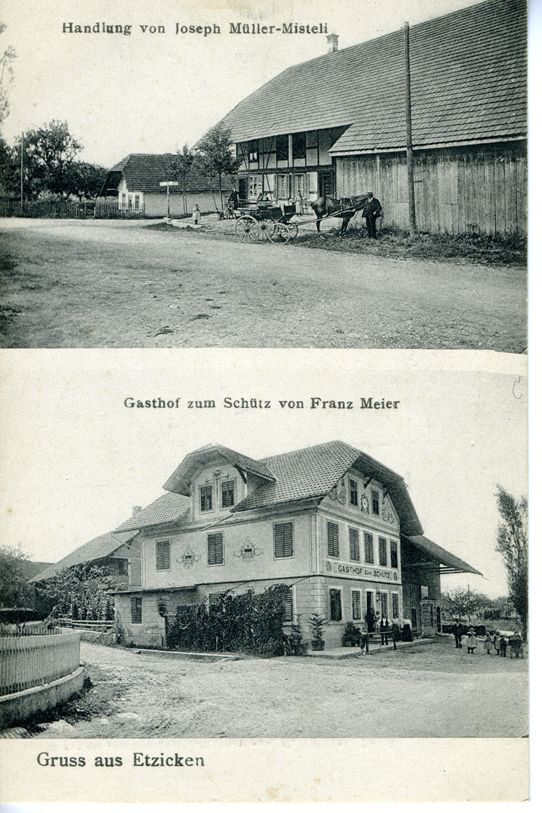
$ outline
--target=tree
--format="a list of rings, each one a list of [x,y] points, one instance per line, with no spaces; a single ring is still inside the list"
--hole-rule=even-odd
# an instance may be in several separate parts
[[[218,177],[220,200],[220,209],[222,212],[223,206],[222,184],[224,176],[235,174],[241,164],[241,160],[234,157],[233,152],[233,144],[230,131],[220,122],[202,138],[198,145],[198,165],[203,173],[211,181]]]
[[[186,185],[188,176],[194,164],[195,156],[186,143],[184,144],[182,150],[178,150],[171,162],[171,167],[170,171],[173,179],[179,181],[184,202],[185,199]]]
[[[81,161],[75,161],[66,166],[64,172],[64,187],[62,191],[65,194],[78,196],[81,201],[84,198],[89,199],[93,199],[97,197],[103,185],[107,172],[104,167],[90,163]]]
[[[52,611],[54,615],[64,615],[95,620],[103,620],[106,616],[109,593],[113,584],[107,567],[87,563],[60,570],[54,577],[40,583],[39,588],[42,593],[53,602],[54,606]]]
[[[82,145],[70,134],[67,122],[52,120],[48,124],[36,129],[27,131],[15,142],[15,150],[19,156],[23,147],[24,183],[25,198],[35,198],[42,192],[47,192],[59,195],[66,195],[70,194],[68,183],[69,174],[76,155],[82,149]]]
[[[502,555],[507,573],[508,586],[511,603],[521,619],[525,635],[527,634],[528,618],[528,506],[527,499],[522,496],[517,500],[501,486],[497,484],[497,506],[502,520],[497,529],[497,539],[496,550]]]
[[[30,597],[30,589],[27,584],[27,574],[26,565],[28,558],[21,549],[11,546],[0,546],[0,606],[9,607],[26,606]]]
[[[9,113],[9,107],[8,90],[13,80],[13,63],[16,57],[16,50],[11,46],[7,46],[0,55],[0,127]],[[6,25],[0,22],[0,35],[6,30]]]
[[[482,611],[489,601],[488,597],[484,594],[464,588],[459,587],[442,594],[441,600],[443,609],[455,618],[466,618],[470,622],[472,616]]]

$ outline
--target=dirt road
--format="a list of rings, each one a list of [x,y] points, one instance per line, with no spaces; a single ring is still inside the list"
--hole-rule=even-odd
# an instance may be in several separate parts
[[[219,346],[413,348],[467,348],[522,352],[525,348],[525,269],[394,259],[278,245],[249,245],[192,233],[154,231],[137,222],[107,221],[31,220],[0,219],[0,234],[4,248],[2,283],[3,303],[0,313],[0,345],[6,347],[148,347]]]
[[[332,662],[317,658],[253,659],[207,663],[82,643],[82,656],[95,685],[81,705],[94,711],[90,718],[44,731],[41,737],[324,737],[520,737],[528,731],[527,692],[527,661],[503,659],[480,652],[472,656],[454,648],[453,640],[441,639],[439,643]]]

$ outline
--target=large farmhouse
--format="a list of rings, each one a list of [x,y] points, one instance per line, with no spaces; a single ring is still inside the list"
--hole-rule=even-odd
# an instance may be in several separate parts
[[[409,41],[413,189],[417,227],[428,232],[507,234],[526,231],[527,27],[525,0],[489,0],[411,27]],[[256,199],[262,192],[282,203],[290,199],[310,200],[322,194],[348,196],[372,190],[383,204],[386,224],[404,228],[409,225],[409,197],[406,155],[406,32],[402,30],[340,50],[335,35],[330,35],[331,51],[324,56],[290,67],[239,103],[223,120],[242,159],[239,181],[240,198]]]
[[[167,188],[159,184],[172,180],[172,168],[175,155],[171,154],[136,154],[128,155],[109,170],[98,198],[115,198],[118,210],[122,213],[151,217],[161,217],[168,215],[168,199]],[[169,212],[172,217],[179,217],[191,213],[197,203],[201,212],[216,211],[223,208],[220,202],[218,183],[212,183],[193,167],[188,173],[184,181],[177,181],[178,186],[169,186]]]
[[[328,646],[340,646],[346,622],[361,622],[371,607],[380,617],[410,619],[416,633],[434,635],[440,627],[440,577],[442,573],[479,571],[426,538],[402,477],[368,455],[340,441],[335,441],[258,460],[219,445],[208,445],[187,455],[165,484],[167,493],[123,523],[115,533],[135,533],[141,555],[140,580],[115,592],[116,616],[128,641],[161,646],[165,645],[165,616],[174,617],[178,606],[212,601],[220,591],[261,591],[275,583],[291,586],[286,608],[288,622],[298,617],[305,637],[309,637],[307,622],[311,613],[321,613],[328,619],[324,636]]]

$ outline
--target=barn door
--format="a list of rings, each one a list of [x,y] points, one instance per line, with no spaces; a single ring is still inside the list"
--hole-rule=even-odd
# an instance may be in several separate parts
[[[334,181],[333,174],[331,171],[319,173],[319,187],[318,192],[320,196],[334,196]]]

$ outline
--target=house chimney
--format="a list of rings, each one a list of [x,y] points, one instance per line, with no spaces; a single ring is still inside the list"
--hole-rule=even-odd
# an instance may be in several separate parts
[[[332,33],[326,36],[328,47],[328,53],[335,52],[339,50],[339,39],[338,34]]]
[[[142,507],[137,505],[138,506],[133,506],[132,513],[132,517],[135,517],[142,509]]]

